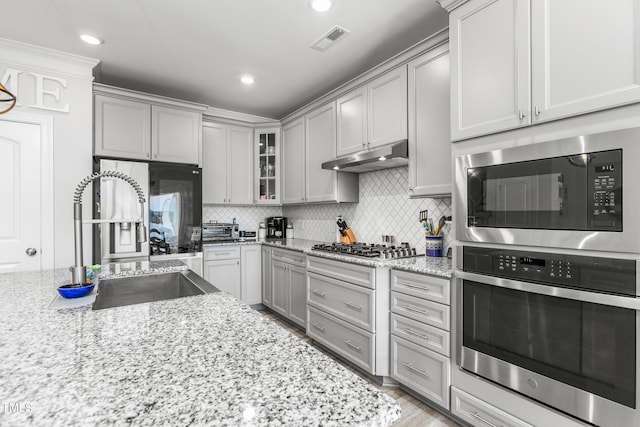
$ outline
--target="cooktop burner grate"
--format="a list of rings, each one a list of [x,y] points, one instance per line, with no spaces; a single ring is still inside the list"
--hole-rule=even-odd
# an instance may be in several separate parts
[[[346,255],[351,255],[359,257],[377,259],[389,259],[413,257],[417,256],[415,248],[411,248],[405,244],[399,247],[380,244],[376,244],[356,243],[352,244],[334,243],[323,243],[313,245],[311,249],[324,252],[329,252]]]

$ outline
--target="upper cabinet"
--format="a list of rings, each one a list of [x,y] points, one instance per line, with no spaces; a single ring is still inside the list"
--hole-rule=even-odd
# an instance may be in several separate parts
[[[203,167],[203,204],[221,204],[250,205],[254,203],[253,191],[254,187],[253,172],[253,153],[254,149],[253,136],[253,129],[241,126],[217,124],[208,122],[203,125]]]
[[[279,159],[280,153],[280,128],[255,129],[255,159],[257,175],[256,184],[256,190],[257,198],[256,203],[261,204],[280,204],[280,163]]]
[[[636,71],[640,60],[640,7],[636,0],[621,0],[613,6],[603,1],[587,0],[577,3],[546,0],[470,0],[452,11],[450,17],[451,73],[451,136],[453,140],[465,139],[538,123],[614,107],[640,101],[640,74]]]
[[[416,197],[450,196],[452,189],[452,182],[449,103],[450,99],[449,89],[450,67],[448,44],[444,44],[416,58],[408,63],[409,159],[409,196]]]
[[[405,64],[380,76],[368,83],[342,96],[336,101],[337,115],[337,156],[341,156],[408,138],[407,137],[407,69]]]
[[[94,94],[94,155],[99,156],[193,164],[200,164],[202,112],[180,107],[183,105],[155,104],[151,96],[142,96],[137,100],[134,93],[127,97],[121,94],[130,95],[127,91],[113,88],[114,94],[103,86],[99,87],[106,92],[99,92]]]
[[[358,175],[322,169],[322,163],[334,159],[336,155],[336,106],[335,102],[330,102],[285,125],[283,129],[283,148],[282,152],[283,166],[283,193],[282,204],[292,204],[322,202],[358,202]]]

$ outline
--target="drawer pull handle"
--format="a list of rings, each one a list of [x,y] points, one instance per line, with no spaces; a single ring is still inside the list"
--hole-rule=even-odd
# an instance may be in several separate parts
[[[314,322],[311,322],[312,326],[313,326],[319,330],[324,333],[325,329],[325,328],[321,326]]]
[[[282,254],[274,253],[273,252],[273,257],[282,258],[283,256]]]
[[[428,378],[431,375],[428,373],[423,371],[416,368],[410,363],[403,363],[403,365],[409,369],[418,373]]]
[[[299,263],[303,263],[304,261],[303,259],[299,258],[297,259],[295,259],[293,260]]]
[[[403,328],[404,331],[409,334],[412,335],[416,336],[428,341],[429,339],[429,337],[425,335],[418,333],[408,328]]]
[[[418,289],[420,290],[428,293],[429,292],[429,288],[427,287],[419,286],[408,283],[402,283],[400,284],[410,288]]]
[[[354,310],[358,311],[362,311],[362,307],[359,305],[351,303],[347,301],[345,301],[344,304],[348,307]]]
[[[227,255],[231,254],[231,252],[214,252],[212,253],[216,256]]]
[[[486,420],[479,415],[479,412],[469,412],[471,416],[472,416],[478,420],[491,427],[497,427],[496,425]]]
[[[311,290],[312,293],[316,295],[321,297],[325,297],[325,293],[317,290]]]
[[[412,312],[414,312],[422,314],[427,317],[430,316],[430,313],[426,311],[417,309],[407,305],[403,305],[404,308]]]
[[[350,347],[354,349],[359,352],[361,351],[361,347],[353,344],[350,341],[346,340],[343,342],[348,345]]]

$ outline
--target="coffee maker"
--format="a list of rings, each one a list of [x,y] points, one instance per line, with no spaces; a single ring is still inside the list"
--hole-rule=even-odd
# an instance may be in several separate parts
[[[269,217],[265,219],[266,227],[266,238],[286,238],[287,217]]]

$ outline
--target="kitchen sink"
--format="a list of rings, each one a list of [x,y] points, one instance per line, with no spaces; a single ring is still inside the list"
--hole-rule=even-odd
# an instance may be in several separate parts
[[[99,280],[98,291],[95,301],[92,306],[93,310],[171,299],[200,295],[208,293],[219,292],[219,290],[191,270],[158,274],[133,276]]]

